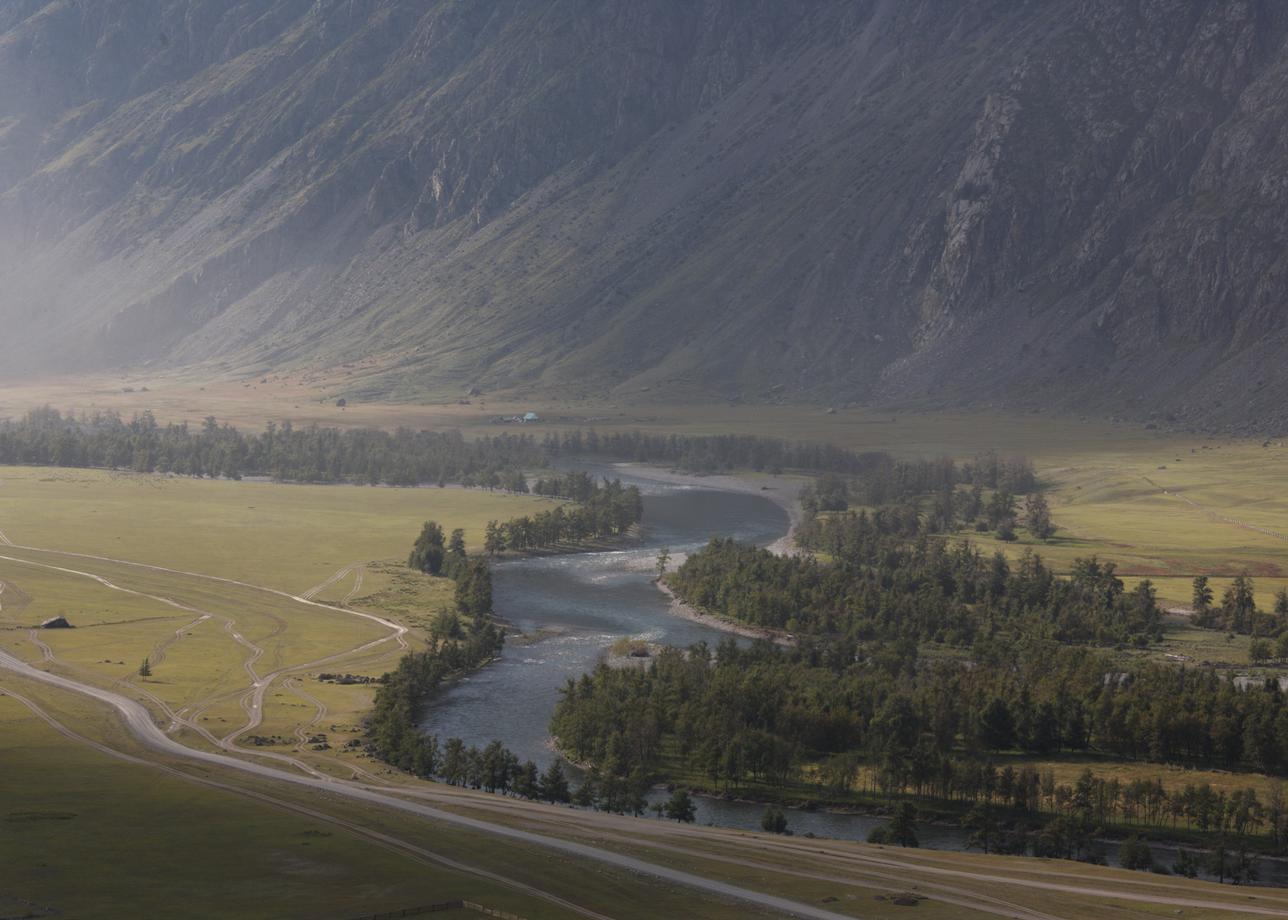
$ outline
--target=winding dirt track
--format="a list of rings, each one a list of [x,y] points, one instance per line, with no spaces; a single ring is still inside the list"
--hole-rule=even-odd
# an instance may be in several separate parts
[[[10,690],[0,690],[0,694],[9,696],[22,704],[61,734],[73,741],[87,745],[118,759],[159,770],[187,782],[195,783],[257,800],[326,823],[342,827],[391,850],[408,854],[425,863],[442,865],[452,869],[494,881],[594,920],[613,920],[608,916],[586,908],[546,891],[505,876],[443,856],[435,852],[327,813],[281,800],[256,791],[230,785],[205,777],[196,776],[116,750],[78,734],[64,726],[29,699]]]
[[[347,606],[357,595],[363,586],[364,576],[364,567],[360,565],[355,568],[355,582],[340,603]]]
[[[198,615],[198,619],[177,631],[175,639],[205,617],[214,617],[250,653],[243,664],[252,682],[250,691],[240,690],[248,723],[220,739],[195,723],[196,711],[185,718],[141,687],[130,688],[148,697],[171,721],[169,732],[185,724],[223,750],[216,754],[181,745],[157,726],[145,706],[118,693],[37,668],[0,651],[0,669],[93,698],[114,707],[131,733],[150,750],[282,782],[287,782],[624,869],[795,916],[839,920],[841,914],[553,835],[572,832],[629,846],[645,844],[681,856],[836,884],[902,890],[914,882],[938,901],[1012,920],[1076,920],[1076,914],[1057,916],[952,884],[958,880],[997,882],[998,892],[1024,888],[1123,902],[1225,911],[1252,916],[1288,917],[1288,899],[1261,894],[1232,901],[1172,896],[1165,884],[1133,881],[1132,890],[1106,887],[1103,879],[1087,877],[1088,884],[1077,883],[1077,876],[1032,869],[1033,878],[984,874],[947,867],[914,857],[893,858],[878,850],[871,853],[822,841],[771,841],[745,835],[715,837],[706,831],[604,815],[576,814],[502,797],[439,792],[432,787],[391,787],[375,784],[373,774],[354,768],[364,783],[335,779],[288,755],[240,748],[234,739],[260,725],[265,691],[278,677],[367,651],[393,639],[406,649],[406,628],[377,616],[317,602],[305,597],[230,579],[105,557],[29,547],[14,548],[99,561],[236,585],[381,623],[390,634],[343,652],[259,676],[254,667],[264,650],[241,635],[230,617],[208,613],[167,598],[120,586],[98,574],[6,555],[0,559],[93,579],[106,587],[149,598]],[[311,809],[283,803],[271,796],[205,779],[114,750],[69,731],[23,697],[10,693],[64,734],[118,757],[164,769],[183,778],[265,800],[351,829],[376,842],[425,859],[505,883],[592,918],[608,918],[510,878],[458,862],[400,840]],[[540,833],[435,807],[429,803],[474,810],[550,828],[550,833]],[[809,858],[814,870],[803,871],[777,865],[773,855],[790,851]],[[283,686],[318,707],[313,725],[325,717],[326,707],[286,679]],[[684,847],[686,839],[737,846],[737,856],[719,849]],[[284,764],[289,770],[229,756],[243,754]],[[46,661],[54,661],[52,650],[33,635]],[[1158,894],[1139,891],[1153,884],[1159,888]]]
[[[1215,522],[1222,523],[1277,539],[1288,541],[1288,534],[1251,524],[1241,520],[1227,516],[1204,505],[1184,494],[1182,490],[1169,489],[1162,486],[1147,476],[1140,477],[1150,485],[1158,489],[1164,495],[1178,499],[1207,516]]]
[[[176,742],[158,728],[142,704],[118,694],[38,669],[0,650],[0,667],[21,676],[90,697],[113,707],[139,742],[156,752],[323,791],[451,825],[601,863],[791,915],[826,920],[853,920],[834,912],[663,866],[630,856],[458,814],[333,779],[300,775],[257,763],[193,749]]]
[[[355,565],[350,565],[340,569],[325,581],[301,593],[300,597],[311,600],[319,594],[331,586],[339,582],[353,571]]]
[[[361,653],[394,638],[405,649],[407,628],[375,615],[324,604],[297,595],[230,579],[101,556],[15,545],[16,549],[94,560],[237,585],[380,623],[390,629],[390,634],[354,648],[310,662],[282,668],[260,677],[253,667],[263,650],[239,635],[231,619],[220,616],[231,636],[252,651],[244,665],[254,687],[243,701],[248,714],[247,724],[215,742],[225,751],[279,761],[304,771],[306,775],[187,747],[172,739],[154,723],[150,714],[140,703],[114,692],[40,670],[7,653],[0,651],[0,669],[86,695],[110,705],[121,715],[127,728],[147,747],[158,752],[222,766],[259,776],[308,786],[466,828],[552,849],[796,916],[832,920],[840,920],[841,914],[657,865],[636,858],[553,837],[549,837],[448,812],[324,775],[301,761],[284,755],[236,748],[234,739],[260,725],[264,694],[276,677]],[[118,585],[95,573],[0,554],[0,559],[92,579],[107,588],[141,596],[199,615],[206,613],[174,600]],[[174,721],[196,727],[190,719],[182,719],[163,704],[163,710]]]

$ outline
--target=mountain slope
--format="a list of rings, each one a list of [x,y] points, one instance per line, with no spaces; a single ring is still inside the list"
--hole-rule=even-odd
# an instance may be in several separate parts
[[[1170,414],[1204,423],[1280,423],[1288,379],[1276,366],[1285,348],[1285,127],[1288,10],[1273,2],[1214,0],[747,2],[352,2],[286,0],[14,0],[0,12],[0,363],[14,372],[152,362],[249,369],[361,360],[360,392],[405,396],[468,385],[693,392],[968,403]]]

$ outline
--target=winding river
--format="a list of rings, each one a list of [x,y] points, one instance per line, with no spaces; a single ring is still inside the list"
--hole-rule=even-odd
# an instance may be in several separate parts
[[[524,637],[508,640],[500,658],[474,674],[450,685],[436,698],[421,727],[424,731],[482,746],[496,738],[522,758],[546,765],[554,755],[549,748],[548,722],[565,682],[595,668],[613,642],[626,636],[682,647],[704,640],[714,646],[729,634],[670,613],[668,600],[652,582],[658,548],[669,547],[673,555],[698,548],[716,534],[766,546],[781,537],[789,527],[788,513],[771,499],[749,492],[721,491],[701,484],[661,481],[608,466],[578,464],[578,468],[640,486],[644,501],[644,517],[639,542],[622,550],[508,560],[494,566],[494,606],[497,616]],[[841,839],[863,839],[882,819],[864,815],[787,809],[791,831]],[[763,806],[699,796],[697,822],[758,830]],[[951,850],[967,849],[964,833],[955,827],[923,825],[917,830],[923,846]],[[1276,859],[1260,862],[1262,883],[1288,885],[1288,864]],[[1164,846],[1154,845],[1156,858],[1169,866],[1175,854]],[[1111,863],[1116,856],[1116,846],[1108,846]]]
[[[521,758],[546,763],[552,756],[548,746],[548,723],[564,682],[593,669],[613,642],[626,636],[683,647],[704,640],[713,646],[729,634],[670,614],[668,600],[651,581],[658,549],[665,546],[675,554],[698,548],[715,533],[765,545],[782,536],[788,526],[788,514],[771,500],[756,495],[674,485],[623,474],[610,467],[578,466],[641,487],[645,513],[638,542],[623,550],[537,557],[501,562],[493,569],[494,609],[500,619],[525,637],[508,639],[500,659],[444,690],[436,699],[422,728],[443,737],[457,737],[479,746],[497,738]]]

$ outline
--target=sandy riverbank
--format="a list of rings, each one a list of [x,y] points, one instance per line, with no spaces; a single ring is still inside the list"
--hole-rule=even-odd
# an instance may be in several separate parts
[[[794,639],[783,633],[777,631],[755,627],[703,612],[681,600],[665,582],[659,580],[654,583],[670,600],[670,612],[675,615],[709,627],[751,639],[767,639],[781,646],[789,647],[795,644]]]
[[[788,532],[765,548],[778,556],[799,553],[795,545],[795,532],[802,518],[798,495],[805,482],[798,479],[776,476],[715,474],[707,475],[687,474],[639,463],[613,463],[614,468],[625,474],[668,484],[755,495],[768,499],[785,510],[789,520]],[[670,613],[712,628],[753,639],[767,639],[783,646],[794,645],[794,639],[778,631],[750,626],[704,612],[682,601],[668,585],[658,579],[655,584],[670,600]],[[682,553],[674,553],[671,558],[671,567],[679,567],[687,557]]]

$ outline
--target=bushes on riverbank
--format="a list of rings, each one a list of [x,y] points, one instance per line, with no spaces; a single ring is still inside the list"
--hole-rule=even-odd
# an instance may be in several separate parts
[[[552,548],[564,544],[578,544],[590,540],[621,536],[641,520],[643,512],[642,496],[636,486],[623,486],[618,480],[595,482],[583,474],[571,474],[554,480],[540,480],[537,484],[537,494],[556,495],[575,499],[579,504],[571,507],[561,506],[529,516],[523,516],[504,523],[489,522],[484,546],[491,555],[508,550],[520,552]]]

